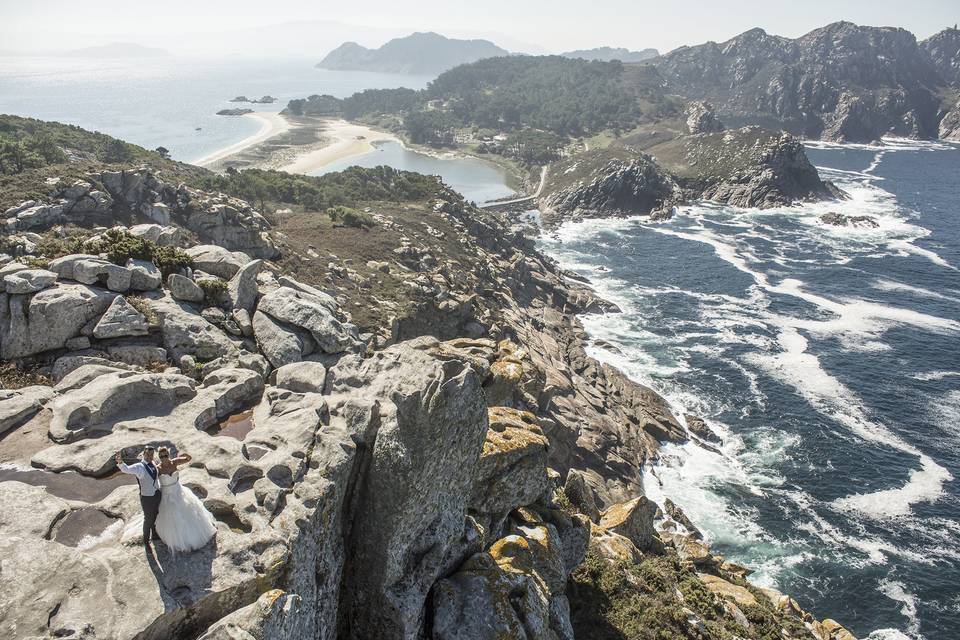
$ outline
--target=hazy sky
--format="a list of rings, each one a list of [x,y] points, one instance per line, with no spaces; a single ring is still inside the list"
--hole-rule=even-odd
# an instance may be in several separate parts
[[[173,44],[191,42],[182,35],[222,31],[255,28],[292,21],[333,21],[343,23],[342,36],[373,46],[400,32],[435,30],[449,35],[489,37],[516,51],[523,43],[551,52],[604,45],[634,48],[654,47],[666,51],[681,45],[726,39],[756,25],[779,35],[797,36],[826,23],[842,19],[869,25],[906,27],[922,38],[960,21],[960,0],[807,0],[788,2],[773,0],[741,0],[705,2],[626,0],[416,0],[368,0],[331,2],[311,0],[171,0],[147,3],[141,0],[0,0],[0,49],[57,48],[102,44],[113,40],[157,44],[168,38]],[[303,42],[304,53],[315,54],[318,43]]]

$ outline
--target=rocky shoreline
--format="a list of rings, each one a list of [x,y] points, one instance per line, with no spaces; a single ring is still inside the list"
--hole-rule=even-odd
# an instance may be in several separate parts
[[[670,218],[674,207],[701,199],[742,208],[770,208],[786,206],[797,202],[841,199],[846,196],[830,182],[821,180],[815,168],[809,161],[799,140],[789,134],[753,127],[725,130],[712,114],[712,108],[703,103],[696,103],[688,118],[689,134],[664,136],[662,132],[625,139],[610,147],[572,156],[555,164],[538,201],[544,224],[550,228],[566,221],[586,218],[649,215],[653,220]]]
[[[687,441],[694,419],[675,416],[660,395],[585,355],[587,339],[577,313],[617,311],[534,249],[530,240],[499,215],[476,209],[441,184],[428,202],[369,208],[377,236],[392,248],[363,263],[343,255],[358,243],[335,245],[334,236],[354,231],[328,230],[325,266],[311,235],[279,233],[245,201],[174,184],[147,168],[97,172],[69,185],[50,180],[48,200],[22,203],[5,212],[5,246],[15,251],[0,269],[0,352],[34,383],[0,391],[0,454],[19,470],[74,478],[79,496],[59,497],[42,481],[1,480],[7,515],[0,522],[5,578],[0,594],[0,629],[7,637],[228,638],[588,638],[588,620],[604,615],[587,595],[596,576],[655,564],[682,588],[651,594],[674,614],[649,623],[668,625],[687,637],[738,635],[836,640],[853,637],[833,621],[818,622],[787,596],[750,586],[745,570],[712,553],[677,508],[652,504],[643,494],[642,469],[663,442]],[[130,486],[94,491],[113,471],[113,451],[133,452],[147,443],[173,445],[194,455],[182,477],[219,522],[216,543],[185,557],[143,551],[136,541],[138,506]],[[253,427],[239,437],[219,435],[222,423],[246,415]],[[381,321],[368,314],[371,303],[392,311]],[[68,237],[65,222],[86,230]],[[49,259],[50,245],[64,255]]]

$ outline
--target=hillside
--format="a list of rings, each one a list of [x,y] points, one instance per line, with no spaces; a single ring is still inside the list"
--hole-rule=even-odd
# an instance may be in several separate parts
[[[349,638],[360,640],[510,638],[636,637],[846,640],[848,632],[830,618],[820,622],[788,596],[750,584],[748,570],[714,553],[675,504],[658,505],[642,494],[643,467],[664,442],[699,442],[657,393],[587,356],[588,339],[575,314],[617,311],[560,270],[499,214],[474,208],[434,178],[379,167],[310,178],[267,172],[177,174],[178,168],[120,167],[85,159],[82,179],[53,175],[71,163],[46,164],[41,196],[5,211],[0,302],[0,462],[5,511],[0,527],[5,579],[0,587],[0,634],[15,636],[158,638]],[[194,457],[181,471],[184,490],[193,492],[215,518],[216,538],[194,552],[174,554],[164,545],[142,545],[137,490],[116,474],[115,452],[130,461],[145,444],[166,445]],[[250,202],[219,192],[250,189]],[[98,139],[95,134],[73,131],[71,138]]]
[[[648,48],[637,51],[632,51],[625,48],[616,48],[604,46],[590,49],[577,50],[561,53],[561,57],[605,61],[618,60],[625,63],[640,62],[654,58],[659,55],[659,51],[652,48]]]
[[[886,135],[926,138],[936,138],[943,79],[911,32],[895,28],[864,27],[840,21],[815,30],[795,40],[752,29],[726,42],[683,47],[652,60],[667,81],[669,90],[689,98],[713,103],[723,119],[732,125],[755,124],[784,129],[805,137],[839,141],[868,142]]]
[[[332,51],[316,66],[323,69],[345,71],[366,71],[426,75],[434,75],[459,65],[485,58],[509,55],[507,51],[486,40],[464,40],[447,38],[437,33],[413,33],[406,37],[393,39],[376,49],[369,49],[353,42],[344,43]]]

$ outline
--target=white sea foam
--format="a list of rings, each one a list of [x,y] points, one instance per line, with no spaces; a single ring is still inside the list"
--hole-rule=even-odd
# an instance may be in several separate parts
[[[876,279],[871,285],[872,288],[882,291],[899,292],[908,293],[917,296],[953,302],[960,303],[960,298],[952,296],[945,295],[941,293],[924,288],[903,283],[887,279]]]
[[[910,636],[916,637],[920,637],[920,623],[917,613],[917,605],[916,598],[912,593],[908,592],[904,584],[898,581],[886,579],[881,581],[879,587],[881,591],[891,599],[901,604],[900,613],[908,619],[907,632]]]

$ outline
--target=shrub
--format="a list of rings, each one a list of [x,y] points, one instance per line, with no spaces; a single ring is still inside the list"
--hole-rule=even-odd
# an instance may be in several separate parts
[[[227,291],[227,282],[219,278],[204,278],[196,281],[196,284],[201,288],[208,299],[214,299]]]
[[[191,256],[178,248],[169,246],[155,246],[152,256],[153,261],[165,279],[171,274],[180,272],[184,268],[192,268],[194,263]]]
[[[355,228],[370,228],[375,226],[375,221],[371,215],[345,206],[337,206],[326,209],[326,213],[333,223]]]
[[[144,316],[149,324],[154,324],[158,321],[158,317],[147,299],[140,296],[126,296],[125,298],[128,303]]]
[[[166,246],[159,246],[155,243],[140,237],[134,236],[125,230],[111,229],[104,234],[93,250],[107,254],[107,259],[115,264],[124,265],[131,259],[151,261],[156,265],[165,280],[170,274],[180,272],[184,267],[193,267],[193,259],[187,254],[178,248]]]

